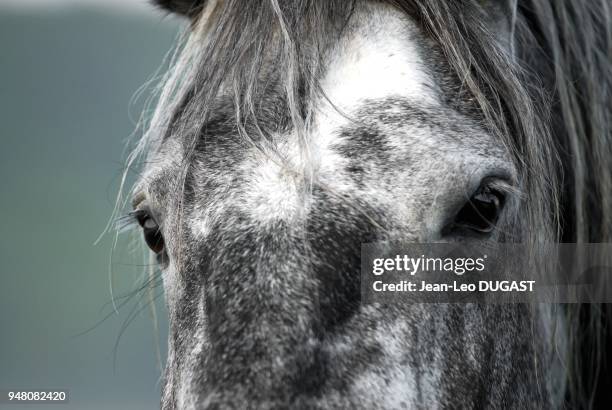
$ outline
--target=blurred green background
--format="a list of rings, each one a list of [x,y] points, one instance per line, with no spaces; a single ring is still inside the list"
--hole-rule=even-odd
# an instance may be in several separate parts
[[[128,2],[96,6],[44,6],[52,0],[26,7],[0,2],[0,216],[1,220],[0,251],[0,389],[69,389],[70,405],[55,405],[51,408],[90,409],[147,409],[159,407],[160,371],[156,358],[156,342],[160,343],[163,357],[167,328],[162,298],[157,301],[160,329],[156,335],[146,302],[146,294],[137,293],[115,313],[110,303],[109,270],[113,271],[115,295],[126,294],[139,285],[143,271],[142,256],[122,238],[111,262],[112,235],[106,235],[98,245],[93,246],[111,216],[123,166],[124,148],[142,108],[142,101],[130,102],[141,85],[151,78],[174,43],[180,28],[179,22],[147,8],[127,7]],[[41,405],[5,405],[1,408],[41,408]]]

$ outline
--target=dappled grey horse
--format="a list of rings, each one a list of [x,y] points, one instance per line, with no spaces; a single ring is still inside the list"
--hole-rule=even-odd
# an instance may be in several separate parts
[[[387,1],[335,0],[164,0],[158,4],[189,19],[185,36],[161,85],[156,110],[129,163],[145,162],[132,192],[132,217],[142,228],[145,240],[158,260],[171,324],[162,398],[163,409],[270,408],[518,408],[559,408],[574,390],[573,323],[566,310],[552,306],[461,304],[362,304],[360,298],[360,255],[362,243],[398,239],[414,242],[472,242],[487,245],[504,242],[603,242],[609,240],[612,214],[610,120],[610,5],[604,1],[524,0],[391,0]]]

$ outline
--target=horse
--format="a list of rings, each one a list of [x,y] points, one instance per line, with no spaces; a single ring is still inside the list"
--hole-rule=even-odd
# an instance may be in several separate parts
[[[502,243],[608,242],[612,236],[612,119],[609,101],[612,90],[612,7],[607,1],[539,0],[156,0],[158,6],[187,20],[185,33],[158,88],[156,108],[128,161],[129,168],[142,163],[139,176],[130,192],[131,220],[138,225],[161,273],[169,320],[168,352],[160,404],[163,409],[284,408],[398,409],[403,408],[557,408],[593,405],[592,395],[583,388],[597,386],[583,357],[585,337],[600,341],[601,327],[584,325],[602,308],[543,304],[534,309],[524,304],[362,304],[359,284],[362,243],[399,239],[415,242],[468,242],[486,246]]]

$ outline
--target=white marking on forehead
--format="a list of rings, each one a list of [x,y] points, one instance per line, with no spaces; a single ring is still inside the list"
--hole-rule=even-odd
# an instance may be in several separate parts
[[[340,193],[355,191],[354,181],[344,171],[347,160],[331,147],[341,141],[337,131],[349,124],[351,115],[367,100],[384,99],[392,96],[413,101],[419,105],[436,106],[440,104],[437,98],[435,85],[420,55],[417,42],[418,31],[414,23],[403,13],[390,6],[382,4],[366,4],[354,17],[347,30],[347,34],[338,44],[332,53],[325,75],[321,80],[321,86],[325,96],[334,106],[323,100],[316,114],[311,132],[313,156],[313,167],[316,171],[320,182]],[[401,134],[401,146],[406,147],[405,135]],[[378,191],[370,193],[375,197],[379,197],[385,193]],[[400,107],[390,107],[391,112],[400,110]],[[428,134],[420,138],[430,138]]]
[[[433,105],[437,104],[433,81],[427,71],[419,52],[417,41],[417,29],[414,23],[398,10],[390,6],[379,4],[366,6],[363,11],[359,12],[349,27],[347,36],[339,42],[329,63],[326,76],[322,80],[322,89],[335,106],[348,113],[366,99],[378,99],[395,95],[414,100],[422,104]]]
[[[244,201],[244,210],[256,220],[262,222],[267,222],[275,220],[290,220],[300,214],[306,206],[304,197],[301,193],[302,179],[295,173],[299,166],[300,158],[294,152],[285,158],[291,163],[287,165],[281,163],[274,155],[267,156],[256,152],[254,158],[246,163],[244,170],[249,181],[242,194]]]

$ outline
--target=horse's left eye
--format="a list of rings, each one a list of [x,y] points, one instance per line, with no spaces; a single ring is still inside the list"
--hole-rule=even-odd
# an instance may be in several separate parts
[[[148,212],[144,211],[140,211],[137,217],[139,225],[140,225],[143,231],[144,239],[148,246],[154,253],[159,254],[163,251],[164,247],[164,242],[163,237],[161,233],[160,227],[156,221]]]
[[[504,197],[502,193],[486,186],[481,186],[472,196],[457,214],[453,224],[455,228],[465,228],[480,233],[488,233],[493,230],[498,220],[504,204]]]

